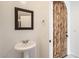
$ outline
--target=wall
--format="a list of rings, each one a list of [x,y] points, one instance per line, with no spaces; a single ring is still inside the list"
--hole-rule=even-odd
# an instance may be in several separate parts
[[[67,53],[68,55],[71,54],[70,46],[70,42],[71,38],[70,39],[71,35],[70,37],[71,31],[71,27],[70,29],[71,25],[71,21],[70,10],[70,1],[65,1],[65,2],[67,9],[67,36],[68,34],[67,41]]]
[[[50,15],[49,20],[50,18],[49,23],[49,40],[51,40],[51,43],[49,43],[49,57],[52,58],[53,58],[53,2],[50,1],[49,4],[49,17]]]
[[[48,13],[49,3],[47,2],[31,2],[33,1],[29,2],[20,2],[16,1],[12,2],[6,1],[8,2],[0,2],[0,57],[5,57],[3,58],[10,57],[19,57],[21,56],[20,52],[14,50],[14,47],[17,42],[21,40],[25,40],[29,39],[30,40],[34,40],[36,42],[37,46],[36,51],[36,55],[34,55],[34,49],[30,50],[30,52],[31,56],[29,57],[35,57],[33,56],[40,57],[48,57],[48,21],[49,15],[48,17],[49,11]],[[14,13],[14,8],[15,6],[18,7],[26,9],[33,10],[34,12],[34,30],[15,30],[14,27],[15,21],[14,23],[15,18]],[[42,23],[42,20],[45,20],[45,23]]]
[[[78,47],[79,43],[79,2],[77,1],[73,1],[75,2],[70,2],[70,17],[71,15],[70,24],[70,30],[71,28],[70,35],[70,46],[71,54],[73,54],[75,56],[79,57],[79,45]]]

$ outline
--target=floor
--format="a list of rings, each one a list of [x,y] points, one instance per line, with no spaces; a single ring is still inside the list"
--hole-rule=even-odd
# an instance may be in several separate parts
[[[66,58],[79,58],[75,56],[74,56],[71,54],[65,57]]]

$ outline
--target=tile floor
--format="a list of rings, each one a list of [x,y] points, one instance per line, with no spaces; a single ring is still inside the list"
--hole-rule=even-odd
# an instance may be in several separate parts
[[[71,54],[65,57],[66,58],[79,58]]]

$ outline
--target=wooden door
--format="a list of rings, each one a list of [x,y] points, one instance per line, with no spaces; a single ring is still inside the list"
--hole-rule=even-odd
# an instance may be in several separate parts
[[[66,56],[67,54],[67,9],[65,3],[62,1],[53,1],[53,31],[54,29],[53,34],[53,57],[56,58],[61,58]]]

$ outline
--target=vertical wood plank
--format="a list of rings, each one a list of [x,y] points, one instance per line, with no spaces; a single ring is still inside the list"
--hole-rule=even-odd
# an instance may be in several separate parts
[[[62,1],[53,1],[53,31],[54,29],[53,34],[53,57],[55,58],[59,58],[63,57],[67,55],[67,36],[66,38],[67,32],[67,9],[64,2]]]

